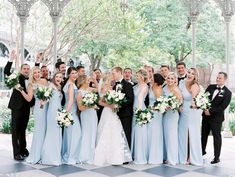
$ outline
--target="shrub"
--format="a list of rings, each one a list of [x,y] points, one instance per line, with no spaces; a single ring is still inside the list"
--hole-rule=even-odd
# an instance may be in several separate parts
[[[0,132],[10,134],[11,132],[11,110],[4,105],[1,104],[0,107]],[[27,130],[28,132],[32,132],[34,127],[34,118],[32,114],[31,113],[30,118],[28,123]]]
[[[230,103],[229,108],[229,112],[231,113],[235,113],[235,97],[233,96]]]
[[[0,131],[3,133],[11,133],[11,113],[10,109],[8,109],[5,105],[1,105],[0,108]]]
[[[231,131],[234,136],[235,134],[235,120],[231,120],[233,121],[230,121],[229,126]]]

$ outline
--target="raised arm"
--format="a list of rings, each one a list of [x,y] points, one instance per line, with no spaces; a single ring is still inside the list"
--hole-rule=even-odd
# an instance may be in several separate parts
[[[12,74],[11,73],[10,71],[14,60],[16,61],[17,57],[15,52],[16,51],[12,50],[10,55],[10,59],[7,63],[4,69],[4,74],[8,76]]]

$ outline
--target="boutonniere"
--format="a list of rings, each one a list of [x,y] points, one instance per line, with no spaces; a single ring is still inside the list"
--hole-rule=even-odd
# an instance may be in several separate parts
[[[220,91],[221,95],[222,94],[225,92],[222,88]]]
[[[123,84],[117,84],[116,87],[116,91],[121,91],[123,86],[121,85]]]

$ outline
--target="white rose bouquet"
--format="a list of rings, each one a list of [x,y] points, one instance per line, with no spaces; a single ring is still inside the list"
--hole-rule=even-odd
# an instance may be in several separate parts
[[[106,103],[111,105],[114,104],[115,106],[116,107],[112,109],[114,110],[112,111],[117,112],[121,106],[121,104],[127,101],[126,97],[125,99],[125,94],[120,91],[110,90],[104,95],[104,99]]]
[[[90,108],[93,108],[98,109],[99,107],[97,106],[99,99],[98,94],[96,93],[88,92],[90,93],[86,93],[82,98],[82,103],[85,107],[86,106]]]
[[[36,94],[37,98],[45,102],[46,101],[48,101],[52,96],[52,88],[44,87],[38,87],[36,91]],[[42,110],[43,106],[43,105],[42,102],[40,107]]]
[[[136,124],[138,124],[140,126],[144,125],[151,122],[151,121],[153,117],[153,113],[150,108],[147,108],[143,110],[139,109],[137,109],[135,110]]]
[[[14,72],[13,73],[5,78],[5,82],[6,86],[10,89],[18,87],[19,89],[23,89],[19,84],[19,79],[20,73]]]
[[[172,95],[170,95],[167,97],[165,99],[167,105],[167,109],[169,110],[173,110],[174,111],[179,109],[182,104],[179,99],[175,96],[171,94]]]
[[[153,111],[158,111],[163,114],[166,110],[168,105],[167,102],[167,98],[166,98],[162,96],[161,96],[158,98],[157,99],[154,103],[152,107],[151,107]]]
[[[205,92],[205,90],[201,85],[200,87],[200,91],[196,97],[194,98],[193,99],[194,103],[195,103],[196,109],[200,109],[204,110],[210,108],[211,104],[209,98],[210,93],[209,92]],[[195,108],[194,106],[191,106],[191,108]]]
[[[72,116],[70,112],[68,112],[64,109],[59,109],[57,113],[57,117],[56,118],[58,124],[62,129],[62,127],[66,127],[66,128],[71,125],[73,125],[74,121]]]

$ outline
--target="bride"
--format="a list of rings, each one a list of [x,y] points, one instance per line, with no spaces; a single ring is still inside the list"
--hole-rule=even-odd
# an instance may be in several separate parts
[[[94,160],[94,164],[98,166],[102,166],[107,164],[116,165],[122,165],[123,163],[132,161],[130,150],[128,145],[124,131],[120,120],[116,113],[112,111],[112,106],[107,104],[102,97],[107,91],[112,89],[111,84],[111,74],[108,74],[104,75],[103,80],[101,84],[101,88],[99,92],[101,98],[99,104],[104,107],[98,127],[95,152]]]

